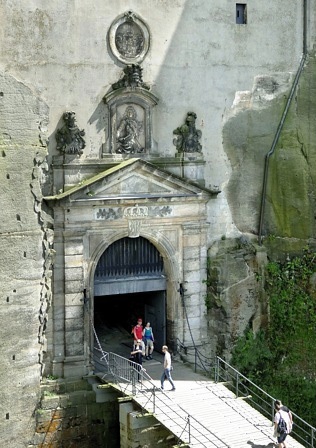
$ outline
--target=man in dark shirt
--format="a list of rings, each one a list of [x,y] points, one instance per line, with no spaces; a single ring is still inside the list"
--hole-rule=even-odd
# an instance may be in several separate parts
[[[142,356],[143,358],[142,351],[142,341],[138,339],[135,343],[133,349],[131,353],[131,357],[133,357],[133,362],[137,364],[136,369],[140,372],[142,368]],[[141,379],[141,376],[139,372],[138,374],[138,381],[142,380]]]

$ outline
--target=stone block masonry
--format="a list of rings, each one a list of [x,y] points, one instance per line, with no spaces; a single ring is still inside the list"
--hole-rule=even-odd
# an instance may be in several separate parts
[[[174,447],[176,443],[176,439],[174,435],[156,420],[152,414],[142,414],[135,403],[131,401],[120,403],[119,413],[120,423],[120,448],[131,448],[138,447],[155,448],[158,446],[161,448],[170,448]]]
[[[45,381],[41,386],[42,396],[40,406],[35,412],[36,422],[36,429],[32,440],[27,448],[84,448],[105,446],[111,448],[116,448],[120,445],[119,436],[119,412],[116,392],[112,389],[101,390],[97,389],[98,380],[92,377],[88,380],[73,379]]]
[[[85,379],[66,379],[46,380],[41,386],[42,395],[39,408],[35,411],[36,429],[28,448],[95,448],[99,447],[116,448],[131,448],[137,446],[152,448],[159,446],[163,448],[173,448],[176,443],[175,436],[155,419],[152,414],[142,414],[139,406],[128,398],[119,398],[120,392],[111,386],[98,388],[99,380],[92,376]]]

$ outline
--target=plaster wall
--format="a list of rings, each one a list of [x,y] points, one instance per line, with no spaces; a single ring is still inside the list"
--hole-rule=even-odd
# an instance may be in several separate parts
[[[108,52],[107,33],[114,19],[127,10],[133,10],[146,22],[150,30],[151,43],[149,51],[142,65],[144,80],[150,84],[152,92],[160,99],[153,116],[153,136],[161,156],[172,156],[176,153],[172,141],[172,131],[182,124],[187,110],[193,110],[198,114],[197,127],[202,130],[202,146],[206,161],[205,186],[219,185],[223,191],[220,205],[210,209],[209,217],[214,227],[209,238],[213,240],[225,233],[235,234],[239,229],[231,215],[231,204],[227,204],[226,187],[232,170],[230,155],[223,148],[221,130],[233,104],[236,91],[252,91],[255,76],[296,71],[302,51],[303,0],[253,1],[247,5],[247,25],[236,25],[235,20],[235,3],[228,0],[180,1],[170,2],[155,0],[122,1],[112,2],[97,0],[92,5],[83,0],[77,2],[75,8],[71,2],[58,1],[43,6],[42,1],[30,1],[26,2],[11,1],[0,6],[0,15],[2,23],[2,46],[0,52],[0,69],[9,72],[22,82],[29,86],[50,105],[48,130],[49,141],[49,157],[56,155],[55,130],[61,126],[61,115],[66,110],[72,110],[76,112],[79,127],[85,130],[87,144],[82,158],[98,158],[107,139],[108,115],[102,99],[122,74],[122,65]],[[308,1],[308,43],[310,49],[314,32],[314,4]],[[274,129],[273,125],[270,130],[272,141]],[[246,230],[253,230],[250,225]]]

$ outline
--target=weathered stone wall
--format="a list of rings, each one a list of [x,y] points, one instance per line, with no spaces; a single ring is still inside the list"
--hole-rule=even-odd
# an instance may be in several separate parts
[[[300,79],[296,97],[292,104],[276,149],[271,161],[267,194],[267,204],[265,221],[266,235],[272,235],[306,240],[315,238],[316,234],[315,208],[316,158],[315,148],[316,142],[316,131],[311,121],[311,117],[315,116],[316,110],[316,104],[314,100],[316,88],[316,78],[315,74],[316,62],[315,52],[308,57]]]
[[[229,360],[232,348],[238,337],[242,336],[246,330],[250,328],[255,332],[267,323],[268,310],[267,303],[263,288],[263,272],[267,259],[266,249],[257,245],[255,239],[243,237],[234,239],[224,239],[211,246],[208,252],[208,289],[206,299],[208,310],[208,320],[209,324],[208,335],[211,341],[209,354],[223,356]]]
[[[269,76],[262,76],[256,77],[252,91],[237,92],[233,106],[226,116],[226,121],[223,128],[223,141],[225,150],[230,161],[232,171],[227,186],[227,198],[232,215],[233,221],[240,232],[257,234],[258,230],[260,214],[261,197],[265,162],[265,157],[270,148],[285,106],[285,101],[290,89],[292,78],[289,73],[285,74],[280,73]]]
[[[85,448],[89,447],[128,448],[138,446],[170,448],[176,445],[176,438],[171,432],[158,422],[152,414],[142,414],[138,406],[127,398],[120,399],[120,393],[112,387],[104,385],[98,387],[99,382],[97,378],[90,377],[86,379],[46,380],[41,384],[41,398],[35,413],[36,426],[34,435],[26,446],[30,448]]]
[[[302,72],[297,89],[287,115],[278,141],[274,151],[269,160],[267,175],[267,188],[263,220],[263,236],[282,236],[288,238],[306,239],[315,238],[315,218],[314,214],[315,204],[315,143],[316,135],[314,127],[310,125],[310,117],[314,115],[316,106],[312,98],[316,87],[315,66],[315,54],[309,54]],[[293,77],[276,74],[272,76],[257,78],[252,92],[240,92],[234,108],[223,129],[224,145],[232,165],[232,172],[227,189],[227,196],[235,224],[242,232],[257,233],[259,224],[264,172],[266,157],[272,146],[271,136],[276,133],[293,81]],[[266,125],[262,128],[262,121]]]
[[[31,89],[7,74],[0,74],[1,91],[0,104],[0,175],[2,190],[0,197],[1,218],[0,227],[1,266],[0,271],[1,297],[0,345],[1,359],[0,365],[1,399],[0,445],[8,446],[12,443],[17,447],[24,446],[34,432],[34,422],[32,414],[37,406],[39,394],[39,385],[42,367],[43,353],[45,346],[44,328],[46,324],[46,311],[51,299],[50,294],[50,235],[47,229],[47,219],[41,208],[41,184],[45,170],[45,158],[47,150],[43,143],[48,116],[48,107]]]
[[[35,433],[27,448],[72,448],[100,447],[117,448],[120,444],[119,415],[118,393],[111,388],[99,390],[97,386],[98,382],[91,379],[90,383],[86,380],[57,380],[45,381],[41,386],[41,400],[35,413],[36,423]]]
[[[44,6],[37,0],[30,0],[22,3],[15,0],[0,6],[0,16],[2,25],[2,45],[0,51],[0,68],[14,74],[18,79],[31,86],[44,97],[50,108],[48,131],[50,136],[49,151],[50,157],[56,154],[55,131],[62,126],[62,113],[68,109],[75,110],[79,127],[85,129],[87,144],[82,158],[98,158],[108,136],[108,111],[102,99],[122,74],[122,65],[111,56],[107,42],[107,33],[114,19],[127,10],[133,10],[147,23],[150,31],[151,45],[147,56],[142,64],[144,81],[150,83],[153,93],[160,99],[153,116],[153,133],[160,155],[172,157],[175,153],[172,131],[182,124],[187,112],[193,109],[197,114],[197,127],[202,130],[201,142],[207,162],[206,185],[222,185],[229,180],[231,169],[229,161],[223,147],[221,133],[223,118],[232,106],[236,91],[250,90],[255,76],[268,75],[276,71],[288,73],[296,70],[302,50],[302,1],[292,0],[269,1],[265,6],[260,0],[253,0],[248,6],[248,25],[237,26],[235,22],[236,6],[228,0],[204,0],[196,2],[185,0],[170,2],[158,0],[138,0],[113,2],[97,0],[92,5],[85,0],[80,0],[75,7],[72,2],[58,0],[53,4]],[[229,216],[229,209],[224,198],[225,216]],[[213,239],[221,231],[217,227]]]
[[[142,414],[135,404],[131,402],[124,403],[121,403],[119,407],[120,432],[121,448],[131,448],[135,447],[154,448],[158,446],[162,448],[171,448],[176,446],[176,437],[166,428],[157,421],[153,415],[149,414]]]

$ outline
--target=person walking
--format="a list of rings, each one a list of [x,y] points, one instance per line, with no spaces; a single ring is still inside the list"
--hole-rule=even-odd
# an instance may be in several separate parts
[[[144,327],[143,334],[143,339],[145,343],[145,351],[146,359],[149,360],[153,359],[152,356],[152,355],[154,348],[153,341],[154,343],[154,337],[152,327],[150,326],[150,322],[147,322],[146,326]]]
[[[142,319],[140,318],[138,318],[137,323],[133,328],[132,332],[134,339],[135,343],[139,340],[143,339],[142,338],[143,327],[142,324]]]
[[[274,426],[275,436],[277,437],[278,447],[279,448],[287,448],[287,445],[285,441],[287,436],[291,431],[292,427],[292,415],[288,408],[282,405],[281,401],[276,399],[275,404],[275,412],[276,410],[274,421]],[[286,424],[286,428],[284,431],[280,432],[278,428],[280,420],[284,419],[282,420],[284,420]]]
[[[142,351],[143,357],[145,354],[145,344],[142,339],[143,333],[142,319],[140,318],[138,318],[137,323],[134,327],[132,331],[132,332],[134,339],[134,344],[139,340],[141,340]]]
[[[290,427],[288,428],[288,432],[289,434],[292,430],[293,422],[293,417],[291,412],[288,407],[282,404],[281,400],[275,400],[274,406],[276,411],[279,409],[288,413],[289,418],[290,422]]]
[[[135,343],[132,351],[131,352],[131,356],[130,360],[137,364],[136,368],[138,372],[138,373],[137,377],[139,382],[141,380],[141,376],[139,372],[142,370],[142,360],[143,362],[142,356],[143,358],[142,351],[142,342],[139,338]]]
[[[164,353],[164,369],[163,373],[161,377],[161,389],[164,390],[164,382],[166,378],[170,383],[172,387],[171,391],[175,391],[176,389],[173,380],[171,376],[172,365],[171,364],[171,356],[166,345],[165,344],[162,348],[162,352]]]

